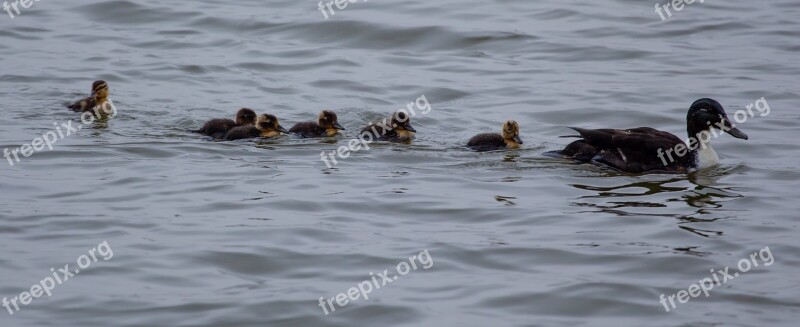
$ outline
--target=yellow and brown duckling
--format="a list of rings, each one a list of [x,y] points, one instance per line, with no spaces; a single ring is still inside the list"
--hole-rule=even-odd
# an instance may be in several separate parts
[[[277,117],[269,114],[263,114],[258,117],[255,127],[251,125],[234,127],[225,135],[224,139],[228,141],[260,137],[263,138],[269,138],[278,136],[282,133],[288,133],[288,131],[280,125]]]
[[[503,124],[502,133],[486,133],[477,135],[471,138],[466,146],[478,151],[486,151],[506,149],[518,149],[523,142],[519,136],[519,127],[517,121],[509,120]]]
[[[390,124],[387,124],[385,119],[383,122],[375,123],[371,123],[360,132],[361,138],[366,138],[366,135],[371,135],[372,140],[376,140],[396,142],[408,142],[414,139],[416,131],[410,124],[410,117],[407,112],[399,111],[392,115]]]
[[[107,83],[102,80],[98,80],[92,83],[92,90],[90,96],[83,99],[79,100],[68,106],[72,110],[78,112],[94,111],[101,114],[101,110],[95,110],[95,108],[105,106],[109,95],[109,88]]]
[[[224,138],[228,132],[237,127],[254,125],[256,122],[257,114],[252,109],[246,108],[242,108],[237,112],[235,121],[230,119],[212,119],[207,122],[198,130],[194,131],[194,132],[209,136],[216,140]]]
[[[335,136],[339,130],[346,130],[338,122],[338,117],[334,112],[326,110],[320,113],[317,122],[304,122],[298,123],[288,130],[291,133],[296,134],[304,138],[325,137]]]

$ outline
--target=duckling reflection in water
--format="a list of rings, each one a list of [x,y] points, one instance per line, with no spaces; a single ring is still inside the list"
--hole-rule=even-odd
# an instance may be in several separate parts
[[[487,151],[507,149],[518,149],[524,143],[519,136],[519,127],[517,121],[509,120],[503,124],[501,133],[487,133],[479,134],[473,137],[468,141],[467,146],[476,151]]]
[[[337,135],[339,130],[346,130],[338,122],[338,117],[334,112],[326,110],[319,114],[317,122],[304,122],[298,123],[288,130],[290,133],[295,134],[304,138],[329,137]]]
[[[282,133],[288,133],[288,131],[281,126],[277,117],[269,114],[264,114],[259,116],[255,126],[250,125],[235,127],[228,132],[224,138],[227,142],[228,141],[260,137],[263,138],[269,138],[278,136]]]
[[[395,142],[409,142],[415,138],[416,130],[411,126],[409,114],[403,111],[398,111],[392,115],[390,124],[386,124],[385,120],[381,123],[370,123],[369,125],[362,129],[360,135],[362,139],[366,138],[368,135],[371,140],[377,140]]]
[[[237,127],[254,125],[256,122],[256,118],[257,114],[252,109],[246,108],[242,108],[237,112],[235,121],[230,119],[212,119],[205,123],[199,130],[193,131],[194,132],[209,136],[215,140],[219,140],[224,138],[228,132]]]

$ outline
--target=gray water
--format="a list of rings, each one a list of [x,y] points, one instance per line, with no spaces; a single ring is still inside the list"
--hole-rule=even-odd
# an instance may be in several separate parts
[[[662,23],[652,1],[468,0],[357,1],[326,20],[314,1],[152,1],[40,0],[13,19],[0,11],[0,148],[14,149],[69,121],[80,126],[80,118],[63,105],[88,94],[92,80],[107,80],[118,115],[106,121],[92,123],[12,166],[3,157],[0,172],[0,297],[15,298],[68,264],[71,271],[93,247],[106,254],[74,276],[11,315],[0,306],[0,326],[794,326],[800,317],[800,242],[798,238],[798,75],[800,71],[800,4],[795,0],[695,2]],[[567,126],[628,128],[648,125],[684,137],[686,109],[701,96],[719,100],[731,114],[764,97],[772,111],[738,124],[751,138],[746,141],[724,135],[713,141],[722,164],[696,174],[631,176],[541,155],[569,143]],[[188,132],[211,118],[230,117],[242,106],[277,115],[284,126],[315,118],[320,109],[334,109],[347,131],[335,141],[284,137],[262,142],[213,142]],[[418,137],[411,145],[376,143],[327,169],[319,154],[346,144],[367,121],[383,118],[424,94],[432,110],[411,119]],[[659,301],[729,266],[733,274],[740,260],[768,247],[773,263],[754,257],[759,266],[667,312]],[[427,250],[428,270],[417,260],[417,269],[326,315],[318,301],[344,293],[386,269],[396,276],[396,266]],[[518,151],[475,153],[462,147],[473,134],[498,131],[506,119],[518,120],[525,147]]]

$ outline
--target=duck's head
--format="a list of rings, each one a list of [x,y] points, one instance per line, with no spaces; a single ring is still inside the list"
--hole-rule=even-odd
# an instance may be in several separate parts
[[[288,133],[288,131],[280,125],[277,117],[273,115],[269,114],[263,114],[258,117],[257,121],[256,126],[261,132],[261,137],[271,137],[278,136],[282,133]]]
[[[697,137],[697,134],[703,131],[708,131],[714,128],[724,131],[734,137],[747,140],[748,136],[737,128],[730,120],[721,104],[713,99],[707,98],[703,98],[694,102],[689,109],[687,117],[687,130],[690,137]]]
[[[397,111],[392,117],[392,126],[394,130],[400,134],[409,134],[417,132],[410,124],[410,117],[407,112],[401,111]]]
[[[237,112],[236,117],[236,124],[240,126],[255,125],[257,118],[257,114],[252,109],[246,108],[242,108]]]
[[[508,148],[515,149],[520,147],[523,142],[519,136],[519,127],[517,122],[513,120],[508,120],[503,124],[502,129],[502,136]]]
[[[338,122],[338,118],[336,114],[331,111],[327,110],[320,112],[318,119],[318,125],[326,129],[328,135],[333,136],[337,134],[339,130],[345,130],[345,128],[341,126]]]
[[[109,93],[109,89],[108,85],[105,81],[101,80],[98,80],[92,83],[92,95],[100,99],[105,99],[108,97]]]

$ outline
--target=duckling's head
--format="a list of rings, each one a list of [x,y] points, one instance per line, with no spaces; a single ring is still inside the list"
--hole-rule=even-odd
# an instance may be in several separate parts
[[[318,119],[318,125],[326,129],[328,136],[332,136],[337,134],[339,130],[345,130],[345,128],[341,126],[338,122],[338,118],[336,114],[331,111],[325,110],[320,113]]]
[[[395,130],[402,131],[416,132],[416,130],[411,126],[410,121],[410,117],[407,112],[401,111],[397,111],[392,117],[392,125]]]
[[[109,90],[108,85],[105,81],[101,80],[98,80],[92,83],[92,93],[96,98],[105,99],[107,98],[109,94]]]
[[[690,137],[698,137],[697,134],[705,131],[709,131],[714,128],[719,129],[729,134],[734,137],[747,140],[748,136],[737,128],[730,120],[721,104],[713,99],[707,98],[703,98],[694,102],[689,109],[687,116],[687,130]]]
[[[508,120],[503,124],[502,131],[502,136],[508,148],[515,149],[520,147],[523,142],[519,136],[519,127],[517,122],[513,120]]]
[[[242,108],[237,112],[236,117],[236,124],[240,126],[255,125],[257,118],[257,114],[252,109],[246,108]]]
[[[256,126],[261,132],[261,137],[271,137],[278,136],[282,133],[288,133],[288,131],[280,125],[277,117],[273,115],[269,114],[263,114],[258,117],[257,121]]]
[[[398,139],[404,141],[408,141],[412,140],[415,136],[416,130],[411,126],[410,121],[410,117],[407,112],[399,111],[392,115],[392,121],[391,126],[393,130],[397,135]]]

